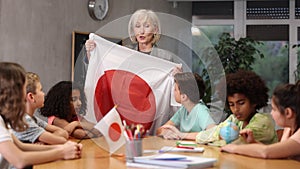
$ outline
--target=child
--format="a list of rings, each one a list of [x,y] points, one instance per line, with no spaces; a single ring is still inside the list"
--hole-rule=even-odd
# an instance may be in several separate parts
[[[46,122],[33,115],[36,109],[43,107],[44,103],[44,92],[42,91],[42,87],[39,76],[36,74],[29,71],[26,75],[27,82],[26,91],[26,111],[25,120],[29,126],[26,130],[22,132],[18,132],[14,131],[15,136],[20,140],[24,142],[34,143],[38,142],[44,144],[62,144],[66,142],[69,136],[66,131],[56,126],[47,124]]]
[[[78,139],[96,137],[101,135],[99,131],[93,127],[95,124],[88,122],[84,117],[86,110],[86,101],[84,92],[82,91],[80,87],[70,81],[61,81],[55,85],[51,88],[46,96],[45,103],[44,107],[41,110],[41,115],[48,117],[48,124],[52,124],[56,126],[60,127],[66,130],[69,134],[71,136]]]
[[[174,75],[175,83],[174,93],[176,102],[183,104],[181,107],[168,122],[157,130],[157,134],[162,136],[167,139],[195,139],[198,132],[206,129],[215,126],[215,121],[211,118],[208,107],[199,99],[202,99],[204,95],[205,89],[205,85],[202,79],[198,74],[189,72],[182,73],[178,73]],[[179,130],[176,128],[178,126]]]
[[[62,145],[42,145],[28,144],[20,142],[14,135],[10,133],[10,130],[13,129],[17,131],[22,131],[26,130],[28,126],[23,120],[25,112],[25,97],[26,93],[25,89],[26,77],[25,70],[19,64],[13,63],[4,62],[0,62],[0,134],[0,169],[7,169],[13,166],[17,168],[23,168],[27,166],[37,164],[44,163],[56,160],[65,159],[73,159],[80,158],[81,153],[82,145],[69,141]]]
[[[196,142],[204,144],[205,143],[209,143],[216,146],[221,146],[226,144],[225,140],[221,140],[219,134],[221,126],[222,127],[230,121],[236,124],[240,130],[245,129],[252,130],[255,139],[265,144],[269,144],[277,142],[277,137],[273,120],[269,114],[263,113],[258,113],[257,110],[267,105],[268,97],[268,89],[262,79],[258,75],[251,71],[239,70],[238,72],[229,74],[226,76],[227,88],[227,105],[230,109],[232,113],[226,120],[210,130],[199,132],[196,138]],[[236,142],[244,141],[243,140],[237,139]]]
[[[258,143],[254,144],[242,145],[236,145],[230,144],[225,146],[220,149],[230,153],[236,153],[244,155],[256,157],[261,158],[284,158],[291,157],[299,161],[300,159],[300,129],[299,131],[300,123],[300,80],[295,85],[291,84],[280,85],[274,90],[272,98],[272,109],[271,113],[277,125],[284,127],[283,135],[280,142],[274,144],[268,145],[259,144],[259,143],[252,131],[248,130],[241,131],[241,135],[251,142],[258,142]]]

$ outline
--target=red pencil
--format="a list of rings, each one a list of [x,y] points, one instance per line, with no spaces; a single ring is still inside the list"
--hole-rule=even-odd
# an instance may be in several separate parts
[[[126,129],[126,131],[130,140],[131,140],[135,139],[133,137],[133,135],[130,129]]]
[[[190,149],[194,149],[196,147],[188,146],[184,146],[178,145],[175,147],[179,148]]]

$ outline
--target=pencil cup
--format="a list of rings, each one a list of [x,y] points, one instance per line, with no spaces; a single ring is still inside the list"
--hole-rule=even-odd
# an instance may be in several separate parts
[[[127,140],[126,143],[126,161],[133,161],[133,158],[138,156],[142,156],[142,149],[143,151],[142,144],[142,139],[138,139],[140,140]]]

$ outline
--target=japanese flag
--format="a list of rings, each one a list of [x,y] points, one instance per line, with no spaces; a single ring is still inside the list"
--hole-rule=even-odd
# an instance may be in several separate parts
[[[116,44],[106,40],[94,34],[90,34],[89,38],[94,40],[96,44],[96,48],[92,51],[86,78],[85,86],[85,90],[87,98],[87,113],[85,117],[91,121],[97,122],[103,118],[116,104],[121,120],[125,120],[128,125],[133,124],[143,124],[146,130],[149,130],[152,135],[156,128],[164,123],[171,110],[171,93],[173,90],[173,77],[171,73],[176,64],[171,62],[130,49]]]
[[[113,107],[94,127],[95,128],[99,130],[103,135],[106,140],[106,141],[109,146],[109,150],[110,154],[114,153],[117,150],[122,146],[125,142],[124,136],[122,134],[124,130],[124,128],[121,123],[121,119],[115,107]]]

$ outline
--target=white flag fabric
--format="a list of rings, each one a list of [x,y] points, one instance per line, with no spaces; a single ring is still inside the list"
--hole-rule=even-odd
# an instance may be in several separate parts
[[[114,153],[117,150],[124,144],[125,144],[125,139],[123,135],[124,128],[122,125],[120,116],[115,107],[113,107],[113,108],[93,127],[97,129],[102,133],[106,140],[109,146],[109,150],[110,154]]]
[[[171,62],[130,49],[116,44],[106,40],[92,33],[89,38],[94,40],[96,44],[96,48],[92,51],[86,78],[85,86],[85,90],[87,98],[87,113],[85,117],[91,121],[97,122],[103,118],[115,104],[122,120],[126,120],[127,125],[140,123],[144,125],[145,129],[149,129],[155,132],[155,129],[161,125],[163,116],[168,115],[171,111],[171,93],[173,90],[174,79],[171,73],[176,64]]]

